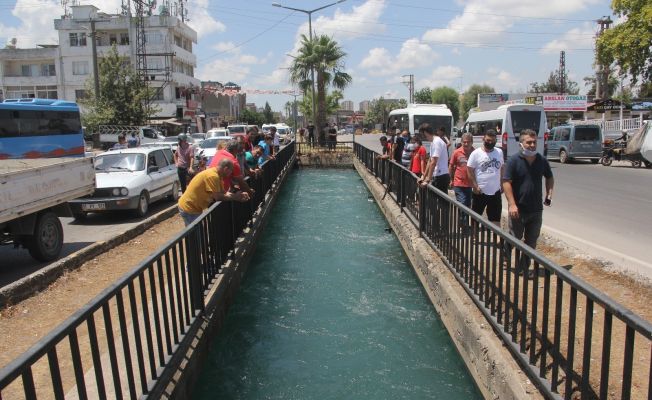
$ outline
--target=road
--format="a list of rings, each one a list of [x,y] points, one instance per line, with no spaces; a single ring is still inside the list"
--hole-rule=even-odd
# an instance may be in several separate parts
[[[555,188],[552,207],[544,209],[544,230],[551,236],[566,244],[592,256],[611,262],[616,267],[639,273],[652,279],[652,259],[648,248],[652,234],[652,170],[641,168],[631,168],[628,163],[615,163],[610,167],[585,163],[561,164],[557,162],[551,162],[555,179]],[[356,136],[355,140],[376,151],[380,150],[379,135]],[[342,135],[339,140],[343,141],[351,140],[351,135]],[[503,201],[505,210],[507,201]]]
[[[93,243],[106,240],[119,234],[138,224],[143,220],[169,207],[172,203],[166,200],[151,204],[147,217],[141,218],[132,217],[129,213],[117,212],[102,214],[90,214],[84,221],[76,221],[72,218],[61,218],[64,231],[64,243],[61,258],[65,257]],[[0,288],[26,276],[50,264],[34,260],[25,249],[15,249],[11,246],[0,246]]]

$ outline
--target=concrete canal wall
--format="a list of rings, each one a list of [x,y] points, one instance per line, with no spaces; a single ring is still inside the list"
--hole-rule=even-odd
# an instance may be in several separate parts
[[[455,278],[433,249],[420,236],[418,231],[389,195],[383,200],[385,189],[367,169],[356,159],[354,165],[394,231],[431,301],[447,329],[452,339],[485,398],[490,399],[543,399],[537,389],[527,378],[509,352]]]

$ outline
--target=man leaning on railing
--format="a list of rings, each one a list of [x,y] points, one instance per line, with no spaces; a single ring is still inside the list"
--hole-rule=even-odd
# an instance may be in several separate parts
[[[186,190],[179,200],[178,205],[179,213],[187,226],[200,216],[202,212],[208,208],[213,201],[237,201],[244,202],[250,199],[249,193],[241,191],[235,193],[225,190],[224,186],[223,179],[231,177],[234,167],[233,161],[224,157],[217,164],[217,166],[208,168],[195,176],[191,181]]]

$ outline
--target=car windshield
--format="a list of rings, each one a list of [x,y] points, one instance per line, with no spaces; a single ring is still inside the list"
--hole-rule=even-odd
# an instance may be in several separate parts
[[[575,140],[580,141],[600,141],[600,132],[599,127],[576,127],[575,132]]]
[[[216,138],[210,138],[203,141],[199,144],[199,147],[203,149],[212,148],[216,148],[217,144],[220,140]]]
[[[240,126],[236,125],[234,125],[228,127],[230,133],[235,133],[244,134],[245,132],[245,126],[241,125]]]
[[[95,160],[95,169],[99,171],[140,171],[145,169],[145,159],[143,154],[137,153],[120,153],[118,154],[109,154],[97,156]]]
[[[442,127],[444,127],[446,134],[450,135],[452,127],[452,118],[449,116],[423,115],[414,115],[414,129],[417,130],[423,123],[427,123],[435,129]]]
[[[214,131],[209,131],[208,133],[208,137],[221,137],[228,136],[227,131],[225,130],[218,130]]]
[[[285,128],[277,128],[277,132],[282,135],[285,135],[287,133],[287,129]]]
[[[201,140],[205,138],[205,134],[203,133],[196,133],[191,135],[191,137],[194,139],[199,139]]]
[[[515,137],[519,136],[521,131],[526,129],[530,129],[539,134],[539,131],[541,119],[541,111],[511,111],[512,131]]]
[[[164,139],[163,142],[173,143],[178,141],[178,137],[176,136],[169,136]]]

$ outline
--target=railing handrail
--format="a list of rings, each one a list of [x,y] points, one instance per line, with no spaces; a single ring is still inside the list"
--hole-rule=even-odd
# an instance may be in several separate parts
[[[103,290],[28,349],[0,370],[0,398],[2,398],[2,391],[24,373],[29,372],[33,365],[44,357],[48,356],[50,351],[60,343],[92,317],[125,289],[131,285],[149,269],[173,248],[197,232],[202,233],[197,226],[202,223],[203,219],[216,212],[219,208],[234,207],[232,202],[216,202],[198,218],[186,227],[174,237],[170,239],[157,251],[149,255],[134,268],[121,276],[113,283]],[[295,142],[293,141],[279,152],[287,158],[285,167],[295,153]],[[273,162],[268,160],[263,164],[263,168],[268,166],[277,174],[276,179],[281,170],[275,164],[280,162],[278,157]],[[184,302],[191,302],[193,293],[187,292],[188,298],[183,298]],[[172,332],[166,329],[165,334],[168,341]],[[199,310],[191,308],[190,312],[195,313]],[[194,313],[190,319],[197,318]],[[270,188],[274,182],[268,182]],[[199,288],[203,297],[203,289]],[[286,155],[289,151],[292,155]],[[26,384],[23,381],[24,389]]]

